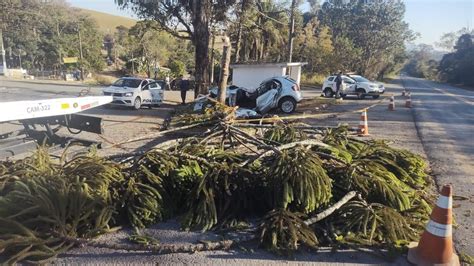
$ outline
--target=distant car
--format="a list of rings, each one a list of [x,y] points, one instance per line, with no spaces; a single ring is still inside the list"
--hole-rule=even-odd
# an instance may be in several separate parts
[[[163,101],[163,88],[160,81],[155,81],[151,79],[146,79],[134,77],[122,77],[108,87],[103,89],[103,94],[113,96],[113,100],[111,104],[112,105],[124,106],[131,107],[137,110],[144,106],[152,107],[153,106],[160,106]]]
[[[349,95],[355,95],[362,100],[366,96],[370,96],[375,99],[380,98],[378,97],[386,91],[383,85],[369,80],[359,75],[342,75],[343,82],[342,91],[342,97]],[[336,88],[335,81],[336,75],[332,75],[325,79],[322,88],[322,95],[329,98],[335,95]]]
[[[295,111],[298,103],[302,100],[302,97],[299,86],[296,81],[286,76],[275,77],[265,80],[256,88],[251,89],[234,86],[229,86],[227,90],[227,98],[232,94],[236,94],[236,104],[240,107],[253,108],[260,113],[266,113],[272,109],[279,108],[284,113],[291,113]],[[219,88],[215,87],[210,90],[211,96],[217,97],[218,89]]]

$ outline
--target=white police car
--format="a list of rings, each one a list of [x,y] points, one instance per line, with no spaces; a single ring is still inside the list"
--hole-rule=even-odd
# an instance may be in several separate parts
[[[103,89],[103,94],[106,95],[113,96],[113,101],[109,104],[119,106],[124,106],[131,107],[137,110],[144,106],[152,107],[153,106],[160,106],[163,101],[163,92],[162,83],[153,80],[134,77],[122,77],[108,87]]]
[[[385,92],[384,85],[379,83],[373,82],[359,75],[342,75],[343,84],[341,90],[342,97],[345,97],[347,95],[356,95],[357,97],[362,99],[366,96],[371,96],[375,99],[379,98],[379,96]],[[336,85],[335,81],[336,75],[332,75],[325,79],[322,88],[322,95],[329,98],[334,96],[336,91]]]

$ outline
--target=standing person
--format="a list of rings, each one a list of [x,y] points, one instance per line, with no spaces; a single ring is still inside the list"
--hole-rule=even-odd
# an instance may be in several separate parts
[[[165,78],[165,90],[171,90],[170,83],[170,79],[168,74]]]
[[[342,75],[342,71],[338,71],[338,73],[335,79],[336,85],[336,91],[335,98],[338,99],[340,98],[340,93],[341,87],[343,83]]]
[[[185,103],[187,90],[189,90],[190,84],[189,80],[184,77],[184,75],[181,77],[181,81],[179,82],[179,86],[181,93],[181,95],[182,103],[180,104],[184,105]]]

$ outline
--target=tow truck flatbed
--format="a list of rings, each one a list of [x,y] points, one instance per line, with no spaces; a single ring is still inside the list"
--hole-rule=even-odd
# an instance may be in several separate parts
[[[57,133],[61,127],[65,127],[73,134],[77,134],[82,131],[93,132],[91,133],[102,134],[102,119],[98,117],[77,114],[77,113],[103,105],[112,102],[113,98],[110,96],[85,96],[87,97],[63,98],[28,101],[0,102],[0,123],[19,121],[23,129],[10,132],[3,132],[0,135],[0,159],[14,156],[25,152],[40,144],[46,144],[50,146],[59,146],[63,147],[74,141],[86,146],[93,145],[101,146],[99,142],[67,136],[60,136]],[[53,129],[51,125],[60,125]],[[38,130],[43,127],[46,130]],[[74,132],[71,129],[79,130]]]

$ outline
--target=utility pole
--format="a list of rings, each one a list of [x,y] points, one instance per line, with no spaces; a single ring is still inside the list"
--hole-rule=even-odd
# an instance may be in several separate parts
[[[3,32],[1,28],[0,29],[0,43],[1,47],[2,61],[3,71],[3,75],[5,76],[9,75],[7,73],[7,67],[5,55],[6,54],[5,52],[3,40]]]
[[[84,81],[84,75],[83,58],[82,41],[81,37],[81,33],[80,26],[78,30],[79,40],[80,56],[80,61],[81,61],[80,65],[81,69],[80,78],[81,76],[81,81]]]
[[[293,50],[293,43],[295,27],[295,11],[297,2],[296,0],[292,0],[292,2],[290,12],[290,18],[289,31],[288,50],[288,62],[290,63],[292,62]]]

